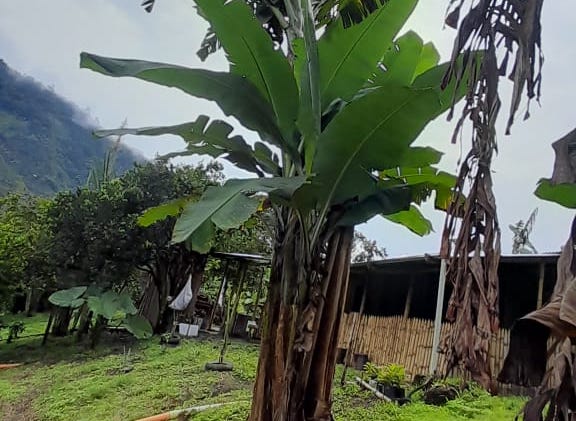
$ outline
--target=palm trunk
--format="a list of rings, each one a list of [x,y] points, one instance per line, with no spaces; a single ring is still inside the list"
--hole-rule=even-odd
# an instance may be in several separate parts
[[[328,248],[314,255],[309,263],[303,255],[302,233],[298,223],[292,220],[283,232],[279,233],[271,270],[270,283],[256,382],[254,390],[250,421],[280,421],[331,420],[331,393],[337,353],[337,337],[348,280],[353,228],[337,228],[327,241]]]

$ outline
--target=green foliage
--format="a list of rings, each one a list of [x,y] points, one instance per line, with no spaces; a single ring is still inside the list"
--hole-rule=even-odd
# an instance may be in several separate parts
[[[371,362],[368,362],[364,365],[363,369],[363,373],[370,379],[376,379],[380,373],[381,371],[380,367],[379,367],[375,364]]]
[[[141,316],[136,315],[137,311],[132,299],[126,292],[118,293],[112,290],[103,291],[98,288],[89,288],[85,286],[80,286],[58,291],[50,295],[49,300],[52,304],[61,307],[66,307],[77,308],[87,305],[94,318],[103,317],[108,323],[114,320],[120,320],[121,325],[125,327],[128,331],[138,338],[146,338],[152,336],[152,328],[149,322]]]
[[[64,290],[57,291],[50,295],[48,299],[53,304],[57,306],[62,307],[76,308],[81,306],[85,302],[84,299],[80,298],[86,292],[87,288],[86,286],[77,286],[79,287],[74,287]]]
[[[328,26],[326,32],[319,41],[318,45],[320,60],[320,72],[322,105],[325,109],[333,100],[340,99],[346,101],[351,100],[376,70],[378,64],[389,48],[396,35],[412,12],[417,3],[417,0],[389,0],[360,24],[345,29],[342,20],[338,20]]]
[[[257,210],[261,200],[259,196],[247,194],[261,191],[278,200],[289,200],[295,190],[299,188],[305,181],[304,177],[281,178],[276,176],[275,178],[264,178],[240,180],[230,180],[220,187],[209,187],[198,203],[190,203],[184,209],[174,228],[173,241],[178,242],[184,241],[205,224],[212,224],[223,230],[238,228],[252,216]],[[192,247],[196,247],[193,242]]]
[[[94,142],[89,116],[51,90],[41,85],[30,78],[17,73],[0,60],[0,143],[2,147],[0,158],[0,196],[13,192],[28,192],[35,195],[48,196],[60,191],[81,186],[85,183],[91,164],[103,160],[111,142]],[[142,160],[126,148],[120,148],[117,162],[118,170],[122,173],[132,166],[133,162]]]
[[[397,386],[401,386],[405,383],[406,377],[405,369],[403,366],[396,364],[387,364],[378,372],[377,379],[378,382],[387,385]]]
[[[364,365],[363,371],[364,375],[370,379],[375,380],[382,384],[394,386],[402,386],[406,380],[405,368],[403,366],[396,364],[387,364],[381,367],[373,363],[369,362]]]
[[[225,114],[236,117],[244,126],[258,132],[263,142],[281,149],[283,162],[276,164],[266,153],[267,163],[274,162],[270,172],[259,161],[256,151],[240,140],[242,151],[229,139],[230,127],[219,121],[208,124],[208,117],[202,116],[195,122],[176,126],[108,131],[100,134],[178,134],[189,144],[185,154],[200,153],[225,157],[241,167],[262,176],[264,172],[278,176],[278,182],[286,183],[289,176],[299,180],[281,197],[270,196],[272,204],[291,207],[300,212],[303,223],[313,225],[302,229],[310,234],[308,241],[312,249],[327,224],[356,225],[378,214],[395,216],[390,219],[421,235],[431,232],[431,227],[415,206],[437,190],[437,207],[444,210],[455,180],[431,167],[440,160],[440,153],[430,148],[416,148],[411,145],[427,124],[463,96],[464,91],[454,92],[453,86],[440,90],[446,65],[437,65],[438,55],[432,44],[425,44],[412,31],[392,42],[415,6],[415,1],[392,0],[375,7],[372,14],[360,24],[344,30],[344,21],[336,19],[317,40],[310,3],[305,1],[295,9],[285,9],[296,35],[290,45],[294,60],[293,73],[288,61],[252,16],[253,12],[240,0],[230,2],[196,0],[201,15],[207,19],[230,60],[230,73],[216,73],[159,63],[108,58],[82,53],[82,66],[110,76],[129,76],[180,89],[194,96],[216,101]],[[258,209],[253,194],[261,191],[268,192],[269,179],[264,182],[256,180],[231,180],[223,186],[210,189],[198,203],[187,203],[175,228],[174,241],[183,241],[198,233],[197,243],[202,247],[210,236],[208,220],[223,230],[238,226]],[[160,219],[164,216],[157,208],[153,216]],[[217,212],[224,212],[226,218],[216,218]],[[297,125],[292,125],[298,108]],[[386,65],[386,72],[380,70],[379,64]],[[400,167],[400,174],[390,175]],[[173,206],[164,212],[174,212]]]
[[[90,283],[106,289],[123,284],[132,278],[136,268],[146,269],[160,256],[168,256],[166,252],[170,247],[170,238],[175,219],[171,218],[145,228],[139,226],[136,222],[144,210],[168,200],[183,197],[193,200],[201,195],[207,185],[219,182],[219,166],[214,173],[210,166],[172,168],[160,163],[137,166],[120,178],[103,184],[99,190],[82,189],[72,192],[64,192],[56,195],[48,213],[53,239],[50,249],[51,260],[57,268],[59,288]]]
[[[547,179],[541,179],[535,192],[535,195],[541,199],[554,202],[566,208],[576,209],[576,183],[563,183],[555,184]]]
[[[14,321],[10,323],[6,323],[0,320],[0,334],[3,329],[9,330],[6,339],[6,343],[11,343],[13,340],[18,338],[21,333],[25,331],[25,324],[21,321]],[[3,339],[1,334],[0,339]]]
[[[52,268],[47,251],[52,237],[47,227],[47,215],[50,205],[48,200],[33,197],[26,195],[12,194],[0,198],[0,311],[11,305],[10,299],[17,290],[21,291],[34,287],[41,287],[51,278]]]
[[[258,347],[246,344],[232,343],[226,358],[234,363],[234,371],[227,373],[205,372],[203,365],[217,357],[219,346],[218,341],[185,341],[177,348],[164,348],[158,345],[157,339],[141,342],[131,348],[131,371],[125,373],[126,357],[124,349],[116,346],[112,349],[104,345],[90,351],[65,339],[49,341],[48,348],[38,352],[41,338],[22,338],[18,342],[0,347],[0,361],[31,361],[36,357],[43,360],[0,373],[0,417],[5,419],[12,409],[20,408],[20,418],[54,421],[80,419],[84,421],[137,419],[179,408],[225,402],[239,403],[198,414],[192,419],[210,421],[246,419],[256,370]],[[523,405],[524,398],[494,397],[475,389],[463,392],[457,399],[441,407],[430,406],[418,401],[401,407],[384,403],[354,384],[334,385],[334,414],[337,421],[359,421],[372,420],[395,421],[506,421],[512,419]],[[42,331],[43,325],[36,326],[26,318],[25,325],[32,331]],[[23,354],[17,347],[21,341],[29,352]],[[339,378],[340,365],[335,377]]]

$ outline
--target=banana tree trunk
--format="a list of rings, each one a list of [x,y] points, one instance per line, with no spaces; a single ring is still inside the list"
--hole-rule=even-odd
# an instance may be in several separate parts
[[[336,229],[326,242],[328,247],[313,254],[308,262],[303,252],[302,232],[297,222],[293,221],[285,225],[286,229],[278,235],[271,271],[269,291],[256,381],[254,389],[250,421],[278,421],[331,420],[331,394],[337,354],[337,338],[348,281],[353,230],[349,227]]]

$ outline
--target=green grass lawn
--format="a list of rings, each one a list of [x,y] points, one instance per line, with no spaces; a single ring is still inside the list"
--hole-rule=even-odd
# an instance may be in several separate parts
[[[124,420],[129,421],[174,409],[219,402],[239,402],[232,405],[198,414],[192,419],[207,421],[221,420],[244,421],[248,413],[258,354],[258,346],[239,342],[232,344],[226,357],[236,367],[232,373],[205,372],[204,363],[218,359],[220,340],[210,339],[183,342],[179,347],[163,347],[157,338],[138,342],[122,336],[112,337],[95,350],[87,350],[85,346],[76,344],[69,338],[58,339],[52,338],[45,348],[40,348],[41,336],[17,339],[13,344],[0,343],[0,363],[13,362],[25,362],[22,367],[0,371],[0,420],[59,421],[79,420],[83,421]],[[384,420],[404,421],[413,420],[432,421],[465,420],[488,421],[512,420],[522,406],[523,399],[492,397],[481,391],[465,392],[457,399],[442,407],[432,407],[418,401],[402,407],[383,403],[352,383],[344,387],[336,386],[334,390],[334,412],[337,420],[355,421]],[[22,336],[43,332],[45,320],[42,316],[25,319],[26,329]]]

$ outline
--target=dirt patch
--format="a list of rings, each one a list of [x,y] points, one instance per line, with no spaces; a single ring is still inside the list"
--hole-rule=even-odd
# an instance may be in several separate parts
[[[230,373],[222,373],[219,381],[211,386],[211,398],[223,394],[228,393],[232,391],[237,390],[249,388],[251,384],[247,382],[241,381],[236,378]]]
[[[17,400],[13,402],[0,402],[0,415],[3,421],[20,421],[24,420],[29,421],[39,421],[39,419],[33,408],[33,401],[38,395],[38,391],[28,391]]]

